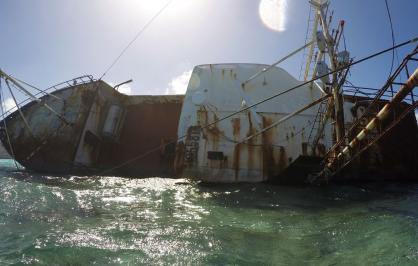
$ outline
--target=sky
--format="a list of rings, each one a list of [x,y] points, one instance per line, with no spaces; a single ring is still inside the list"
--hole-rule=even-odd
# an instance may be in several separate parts
[[[117,84],[133,78],[132,83],[122,89],[127,94],[165,94],[180,93],[184,91],[194,65],[214,63],[271,63],[304,45],[309,11],[308,0],[280,0],[281,11],[273,14],[266,1],[252,0],[173,0],[161,14],[130,47],[103,79],[110,84]],[[146,23],[166,4],[167,0],[7,0],[0,0],[1,51],[0,69],[40,88],[44,88],[81,75],[90,74],[98,79],[107,68]],[[345,35],[347,47],[353,57],[358,59],[391,46],[392,40],[384,0],[332,0],[331,7],[334,12],[334,26],[341,19],[346,20]],[[417,0],[388,0],[393,20],[396,42],[401,42],[418,36]],[[355,85],[381,87],[388,77],[392,56],[388,54],[353,68],[349,78]],[[279,65],[299,79],[302,53]],[[260,16],[260,10],[264,10],[264,16],[270,16],[269,20],[280,24],[279,31],[270,29]],[[410,45],[398,51],[400,59],[415,46]]]

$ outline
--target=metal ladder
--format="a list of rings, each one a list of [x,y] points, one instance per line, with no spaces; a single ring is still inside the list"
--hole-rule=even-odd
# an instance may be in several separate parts
[[[322,133],[319,131],[321,127],[321,123],[323,122],[325,115],[327,111],[327,101],[322,101],[319,105],[317,113],[314,119],[310,133],[308,139],[308,146],[311,147],[312,151],[315,151],[316,145],[314,142],[315,140],[320,138],[321,137],[317,135]]]

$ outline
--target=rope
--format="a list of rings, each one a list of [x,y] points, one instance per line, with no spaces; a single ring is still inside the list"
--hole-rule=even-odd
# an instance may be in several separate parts
[[[393,26],[392,19],[389,7],[387,0],[384,0],[385,2],[386,9],[390,25],[391,30],[392,46],[396,45],[395,44],[395,38]],[[390,72],[388,78],[389,79],[392,74],[394,65],[395,54],[395,50],[393,50],[392,53],[391,65]]]
[[[309,5],[309,11],[307,27],[306,32],[305,41],[305,45],[308,41],[310,24],[311,20],[312,10],[312,5]],[[301,79],[303,71],[303,67],[305,64],[305,57],[307,56],[306,51],[306,49],[304,49],[304,51],[302,55],[302,60],[299,75],[299,80]]]
[[[42,93],[46,95],[48,95],[59,100],[63,100],[62,99],[55,95],[49,93],[44,90],[40,89],[33,85],[29,83],[15,77],[12,77],[12,78],[21,83],[27,85],[27,86],[32,88],[38,91],[38,94],[41,93],[42,95]],[[33,95],[36,96],[37,94]]]
[[[8,82],[8,80],[5,81],[5,82],[11,95],[14,102],[21,117],[24,123],[24,124],[32,137],[35,139],[36,139],[22,111],[19,106],[11,88]]]

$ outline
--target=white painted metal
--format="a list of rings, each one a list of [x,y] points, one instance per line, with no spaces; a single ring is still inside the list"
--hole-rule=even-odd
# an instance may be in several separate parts
[[[267,132],[272,142],[265,143],[262,135],[254,137],[251,144],[239,144],[239,156],[237,152],[237,142],[261,130],[254,125],[254,114],[250,111],[246,111],[220,122],[214,127],[202,130],[201,134],[194,137],[193,150],[197,149],[197,159],[186,166],[183,172],[183,176],[190,176],[210,182],[257,182],[264,181],[267,177],[263,147],[267,146],[272,149],[273,159],[277,164],[276,174],[284,170],[289,164],[300,156],[307,152],[303,147],[307,141],[310,128],[316,114],[317,108],[313,107],[276,126]],[[254,79],[243,88],[241,85],[244,80],[269,66],[254,64],[218,64],[216,65],[203,65],[195,67],[186,94],[180,118],[178,132],[179,136],[187,135],[190,128],[198,126],[204,127],[212,122],[241,109],[243,101],[254,103],[293,87],[301,83],[284,70],[276,67]],[[263,123],[270,121],[264,128],[300,109],[323,96],[322,92],[316,88],[305,85],[293,91],[259,105],[254,111]],[[328,126],[325,132],[325,141],[320,141],[329,149],[331,145],[331,131]],[[221,152],[225,159],[221,160],[208,159],[208,152]],[[239,123],[239,133],[234,127],[234,123]]]
[[[103,128],[102,133],[103,136],[106,137],[116,139],[118,138],[119,130],[121,121],[122,121],[123,110],[120,106],[116,105],[111,105],[108,111]]]

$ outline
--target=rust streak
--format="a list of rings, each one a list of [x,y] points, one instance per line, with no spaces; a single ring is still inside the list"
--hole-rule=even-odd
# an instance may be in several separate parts
[[[257,137],[253,138],[248,139],[247,143],[248,161],[248,169],[253,169],[255,165],[255,158],[258,158],[257,153],[256,155],[255,145],[257,142]],[[251,115],[252,114],[248,112],[248,115],[249,129],[247,133],[247,137],[254,135],[256,133],[256,129],[253,126]]]
[[[208,139],[211,143],[212,141],[212,148],[215,152],[216,151],[220,148],[219,147],[220,136],[224,133],[217,127],[217,123],[215,123],[215,124],[207,128],[208,133],[209,133]],[[213,121],[217,121],[218,119],[215,113],[213,116]]]
[[[233,131],[234,140],[238,141],[240,138],[240,131],[241,127],[240,122],[240,118],[234,118],[231,120]]]
[[[280,151],[279,162],[278,167],[279,165],[279,170],[282,171],[286,168],[288,163],[286,151],[284,147],[280,147]]]
[[[234,147],[233,167],[235,171],[235,180],[238,180],[239,175],[240,163],[240,145],[242,144],[236,144]]]
[[[266,131],[262,133],[262,135],[263,163],[263,176],[268,178],[273,177],[275,173],[276,165],[274,158],[273,149],[273,145],[272,147],[273,140],[272,131]],[[269,126],[273,123],[271,119],[263,116],[263,128],[265,128]]]

